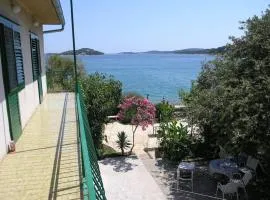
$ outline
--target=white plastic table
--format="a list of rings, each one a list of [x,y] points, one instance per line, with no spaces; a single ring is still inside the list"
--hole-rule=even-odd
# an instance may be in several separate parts
[[[210,175],[219,174],[221,174],[227,176],[228,178],[232,178],[234,174],[239,172],[239,168],[237,164],[229,159],[217,159],[215,160],[211,160],[209,164],[209,171]]]

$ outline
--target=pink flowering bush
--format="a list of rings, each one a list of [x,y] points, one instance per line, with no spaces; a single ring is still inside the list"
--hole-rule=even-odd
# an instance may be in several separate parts
[[[118,117],[121,121],[125,119],[128,114],[130,118],[130,124],[135,125],[135,129],[133,131],[133,144],[131,148],[130,152],[131,154],[134,146],[134,135],[136,131],[138,126],[141,126],[143,130],[146,130],[146,128],[154,123],[155,115],[156,110],[154,104],[153,104],[147,99],[140,98],[136,97],[126,97],[123,101],[119,106],[120,112],[119,110]]]

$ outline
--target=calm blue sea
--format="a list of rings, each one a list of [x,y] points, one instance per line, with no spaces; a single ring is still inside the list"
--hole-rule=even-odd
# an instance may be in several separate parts
[[[195,80],[201,70],[201,66],[202,62],[209,61],[215,57],[208,55],[188,55],[166,54],[113,54],[111,55],[89,56],[78,56],[79,58],[84,64],[88,73],[100,72],[112,75],[123,83],[123,91],[125,92],[132,91],[137,92],[145,96],[149,95],[149,99],[155,103],[160,102],[164,98],[172,103],[177,103],[179,100],[178,93],[181,87],[182,89],[189,90],[191,86],[191,81]]]

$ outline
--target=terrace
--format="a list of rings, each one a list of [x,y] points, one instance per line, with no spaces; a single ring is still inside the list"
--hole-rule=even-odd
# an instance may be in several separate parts
[[[75,93],[56,93],[47,95],[44,101],[37,109],[31,119],[23,130],[23,134],[16,144],[16,151],[7,155],[0,163],[0,199],[80,199],[84,198],[89,199],[105,199],[105,195],[96,161],[96,157],[87,127],[87,123],[85,123],[84,114],[84,109],[78,93],[76,98]],[[77,110],[75,104],[77,98]]]

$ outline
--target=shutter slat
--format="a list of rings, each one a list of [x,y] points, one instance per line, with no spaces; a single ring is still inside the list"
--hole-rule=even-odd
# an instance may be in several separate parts
[[[21,45],[21,40],[20,33],[16,32],[14,32],[14,43],[16,62],[16,67],[18,80],[18,84],[20,84],[24,83],[25,79],[24,72],[23,63],[23,59]]]
[[[41,72],[40,62],[39,51],[39,43],[38,39],[34,36],[31,35],[31,44],[32,60],[33,76],[34,80],[35,80],[40,76]]]

